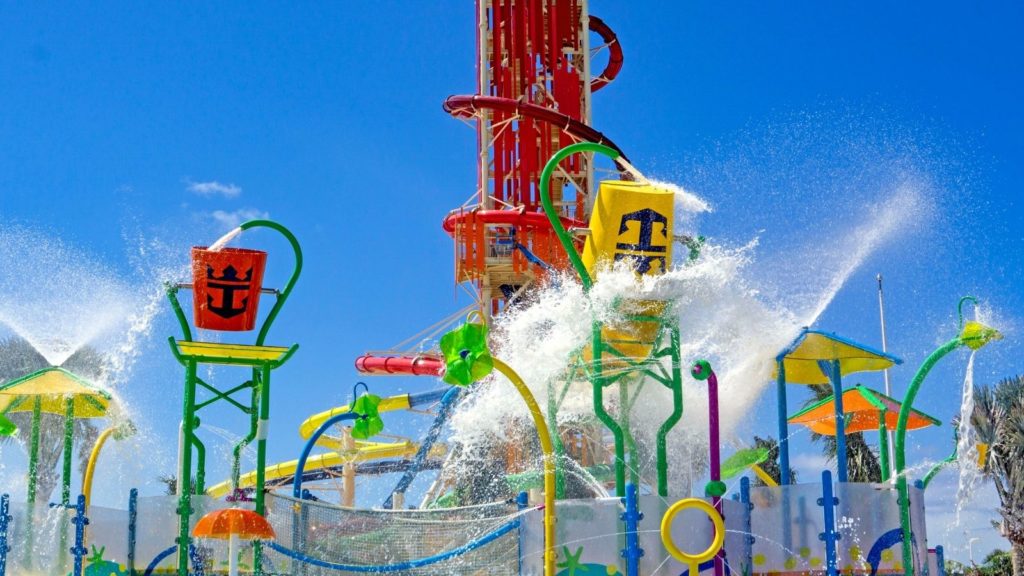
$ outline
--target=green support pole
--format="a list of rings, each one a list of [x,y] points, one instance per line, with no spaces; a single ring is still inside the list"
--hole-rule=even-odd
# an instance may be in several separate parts
[[[254,368],[253,373],[253,382],[250,405],[250,430],[247,436],[242,439],[234,446],[233,451],[232,473],[231,478],[233,492],[239,488],[240,478],[240,463],[242,451],[256,438],[259,419],[258,403],[259,395],[258,387],[255,383],[258,373]]]
[[[603,351],[603,346],[600,323],[595,321],[592,326],[592,374],[593,400],[596,416],[611,432],[614,438],[615,454],[615,482],[616,496],[622,498],[625,494],[625,444],[623,431],[617,422],[605,409],[603,404],[604,382],[603,369],[601,358]]]
[[[913,557],[911,535],[910,498],[909,487],[906,476],[906,429],[911,411],[911,407],[922,383],[936,363],[964,343],[959,336],[942,345],[928,356],[915,375],[908,388],[899,413],[894,444],[896,483],[899,497],[898,504],[900,508],[900,519],[903,538],[902,545],[902,552],[905,576],[913,576]]]
[[[195,359],[188,359],[186,366],[186,371],[183,410],[183,430],[181,458],[178,480],[180,494],[178,506],[179,522],[179,535],[177,540],[178,548],[177,553],[178,561],[177,572],[178,576],[189,576],[189,560],[191,501],[192,490],[191,483],[191,456],[192,439],[194,435],[193,422],[195,407],[195,396],[197,365]]]
[[[886,422],[886,410],[880,411],[879,442],[879,447],[881,474],[881,479],[883,483],[888,482],[891,476],[888,441],[888,432]]]
[[[257,455],[255,489],[255,511],[261,515],[265,515],[265,479],[266,457],[266,446],[269,421],[270,376],[271,370],[268,365],[264,365],[260,368],[259,391],[259,420],[257,438]],[[262,547],[257,541],[254,545],[254,574],[258,576],[262,575]]]
[[[27,499],[30,511],[36,502],[38,475],[38,465],[40,434],[41,406],[41,396],[36,395],[34,399],[32,417],[28,488],[28,495]]]
[[[196,452],[196,465],[195,486],[193,492],[196,495],[203,495],[205,492],[205,473],[206,453],[205,446],[201,440],[193,433],[192,440],[192,444]]]
[[[72,466],[73,446],[74,416],[74,400],[72,396],[66,399],[64,424],[62,494],[61,504],[66,508],[70,505],[70,486]]]
[[[673,412],[659,429],[657,436],[657,459],[658,493],[660,497],[664,498],[668,496],[667,436],[670,431],[679,421],[683,414],[683,393],[681,372],[680,343],[679,326],[674,324],[671,328],[670,337],[670,343],[672,354],[672,374]]]

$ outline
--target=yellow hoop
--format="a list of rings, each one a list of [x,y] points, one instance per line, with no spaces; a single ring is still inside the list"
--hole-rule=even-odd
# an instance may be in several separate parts
[[[690,576],[697,576],[697,567],[702,563],[714,558],[724,544],[725,530],[723,519],[713,505],[704,500],[696,498],[687,498],[676,502],[668,509],[662,519],[660,530],[662,542],[669,554],[677,560],[690,566]],[[677,514],[686,509],[697,509],[704,512],[712,522],[714,529],[714,536],[711,545],[703,552],[699,554],[691,554],[681,551],[672,540],[671,531],[672,522]]]

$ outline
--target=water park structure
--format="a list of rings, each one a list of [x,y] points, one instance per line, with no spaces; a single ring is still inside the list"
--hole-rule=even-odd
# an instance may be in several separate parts
[[[272,219],[249,220],[208,246],[192,247],[192,278],[166,284],[167,303],[181,331],[166,342],[183,373],[175,494],[143,497],[127,486],[125,511],[92,506],[90,496],[104,442],[131,436],[134,426],[113,416],[110,392],[65,369],[49,368],[0,385],[0,433],[15,434],[6,414],[32,413],[26,501],[0,500],[0,574],[144,575],[516,574],[546,576],[689,574],[739,575],[864,574],[944,575],[943,548],[928,540],[923,493],[936,468],[923,478],[907,459],[907,432],[941,423],[913,406],[933,366],[956,349],[978,350],[1001,337],[999,331],[963,314],[972,297],[959,301],[959,331],[924,360],[901,400],[845,380],[854,374],[882,371],[905,362],[898,356],[825,330],[805,327],[778,349],[764,350],[764,380],[776,384],[778,450],[729,446],[722,438],[722,389],[713,355],[689,358],[682,347],[707,328],[680,320],[678,285],[665,279],[699,264],[710,241],[677,225],[681,190],[647,179],[619,146],[590,125],[593,96],[614,82],[624,63],[624,51],[612,27],[589,13],[587,0],[477,0],[477,93],[446,98],[443,111],[475,126],[478,181],[472,198],[443,217],[440,228],[453,240],[455,281],[471,290],[475,301],[412,339],[414,348],[367,352],[354,360],[351,403],[321,409],[300,424],[298,441],[269,427],[281,367],[301,351],[299,344],[275,345],[273,327],[303,275],[301,236]],[[530,381],[539,371],[509,349],[506,319],[564,291],[575,291],[587,305],[576,318],[582,327],[570,352],[544,357],[547,381]],[[842,455],[848,433],[878,433],[882,482],[851,480],[845,457],[808,483],[791,480],[790,424],[833,437]],[[249,424],[231,451],[231,477],[209,485],[201,421],[213,406],[236,409]],[[39,420],[43,413],[66,419],[61,502],[36,501]],[[460,407],[481,405],[500,397],[506,435],[489,437],[479,445],[457,444],[447,436]],[[94,446],[77,501],[70,482],[75,419],[108,419]],[[832,396],[794,413],[786,396],[792,385],[830,385]],[[235,246],[259,229],[282,236],[293,252],[288,256]],[[424,392],[378,395],[394,376],[434,378],[437,388]],[[366,507],[357,494],[356,478],[394,483],[378,506]],[[421,438],[391,435],[388,420],[402,416],[425,421]],[[280,289],[263,286],[264,267],[290,264],[292,271]],[[267,462],[268,442],[294,443],[296,458],[280,463]],[[416,479],[433,478],[420,503],[406,498]],[[707,413],[685,404],[687,386],[706,399]],[[341,484],[336,502],[325,496],[327,482]],[[254,470],[242,470],[245,451],[255,450]],[[591,70],[595,53],[605,53],[602,71]],[[706,477],[702,490],[689,484]]]

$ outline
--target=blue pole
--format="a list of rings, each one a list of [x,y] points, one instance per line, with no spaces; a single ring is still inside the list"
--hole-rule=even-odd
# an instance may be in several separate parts
[[[72,521],[75,526],[75,540],[74,545],[70,550],[73,555],[74,564],[72,574],[75,576],[82,576],[83,572],[83,560],[87,551],[84,545],[84,538],[85,526],[89,524],[89,520],[85,515],[85,499],[84,495],[79,495],[75,507],[75,516]]]
[[[406,470],[394,489],[388,496],[383,505],[383,509],[393,509],[393,498],[396,493],[404,494],[415,478],[440,434],[444,424],[452,412],[462,389],[458,387],[453,387],[445,392],[440,401],[440,406],[436,417],[419,447],[411,465]]]
[[[752,532],[752,514],[754,507],[750,497],[750,481],[748,477],[743,476],[740,481],[740,501],[744,506],[745,511],[744,518],[744,564],[739,573],[746,574],[752,573],[752,550],[756,539]]]
[[[780,485],[789,485],[790,471],[789,451],[788,442],[788,425],[785,366],[783,358],[777,359],[777,390],[778,412],[778,432],[779,436],[778,443],[779,453]]]
[[[834,360],[831,365],[831,374],[830,379],[832,384],[834,400],[837,452],[836,456],[837,460],[837,481],[841,483],[848,483],[847,464],[847,457],[845,431],[845,417],[842,398],[842,382],[840,362],[838,360]]]
[[[639,544],[638,527],[639,521],[643,519],[643,513],[639,511],[637,489],[635,485],[627,482],[625,495],[621,500],[625,506],[625,510],[621,517],[625,524],[625,532],[626,548],[621,551],[621,555],[626,561],[627,571],[625,576],[640,576],[639,568],[640,558],[645,554]]]
[[[128,574],[135,575],[135,570],[136,549],[137,537],[137,512],[138,490],[132,487],[129,494],[128,515],[128,532],[127,553],[126,566]]]
[[[518,569],[517,573],[521,575],[522,573],[523,546],[524,541],[522,522],[522,516],[519,517],[518,536]],[[528,494],[525,490],[517,494],[516,501],[517,508],[521,511],[526,509],[529,504],[529,499]]]
[[[6,567],[7,555],[10,550],[8,543],[8,527],[12,518],[9,513],[10,505],[10,499],[8,494],[3,494],[0,498],[0,576],[6,576]]]
[[[339,414],[327,419],[321,425],[309,438],[302,452],[298,461],[293,482],[293,497],[297,499],[302,497],[302,485],[304,470],[308,457],[319,438],[331,427],[338,423],[343,421],[356,419],[359,415],[351,411]]]
[[[824,513],[824,532],[819,534],[819,539],[825,543],[827,576],[838,576],[836,542],[841,539],[841,535],[835,529],[835,507],[840,501],[834,496],[831,471],[825,469],[822,473],[822,498],[817,501],[818,505],[823,507]]]
[[[939,545],[935,548],[938,570],[938,576],[946,576],[945,568],[944,563],[944,550],[943,546]]]

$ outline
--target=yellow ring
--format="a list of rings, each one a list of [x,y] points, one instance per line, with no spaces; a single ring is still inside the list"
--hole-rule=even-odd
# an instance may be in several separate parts
[[[713,505],[704,500],[696,498],[687,498],[676,502],[667,510],[661,522],[660,533],[663,544],[670,555],[680,562],[692,565],[702,563],[714,558],[724,544],[725,529],[722,517]],[[672,540],[671,533],[672,522],[677,514],[682,510],[693,508],[703,511],[713,523],[714,529],[714,537],[712,543],[704,552],[694,555],[681,551]]]

